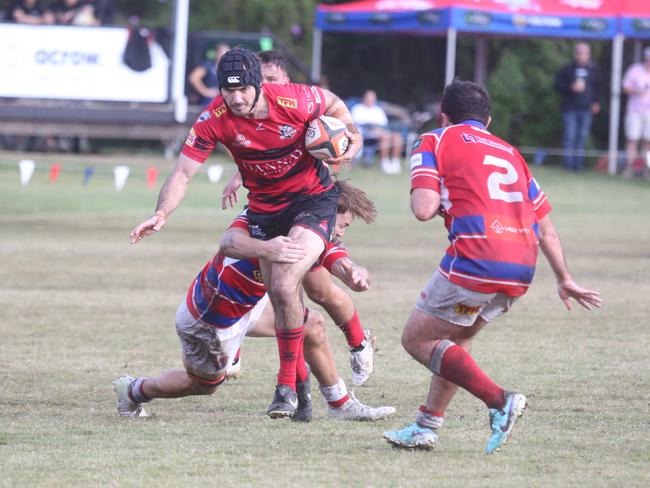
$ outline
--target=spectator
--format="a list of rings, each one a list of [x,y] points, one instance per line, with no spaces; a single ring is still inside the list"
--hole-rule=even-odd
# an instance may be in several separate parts
[[[54,18],[51,12],[47,11],[42,5],[40,0],[14,0],[5,12],[5,21],[18,23],[35,25],[42,24],[50,24],[54,22]]]
[[[400,160],[403,148],[403,139],[400,133],[388,130],[388,118],[385,111],[378,105],[376,93],[372,90],[367,90],[364,94],[360,102],[352,107],[351,112],[353,120],[360,130],[365,144],[370,141],[378,141],[382,171],[388,174],[399,174],[402,170]]]
[[[203,63],[192,70],[188,77],[188,82],[201,97],[200,104],[204,106],[211,102],[213,98],[219,94],[218,85],[217,65],[220,59],[226,52],[230,50],[230,46],[225,43],[219,43],[215,46],[214,59],[206,59]]]
[[[625,121],[625,130],[627,142],[626,147],[626,166],[623,171],[624,177],[630,178],[636,173],[635,164],[639,156],[639,145],[642,140],[642,156],[647,159],[650,148],[650,47],[646,47],[643,51],[643,62],[631,65],[626,72],[623,81],[623,88],[628,97]],[[644,160],[643,167],[647,166]]]
[[[598,71],[591,61],[590,47],[587,43],[581,42],[575,45],[574,56],[574,62],[566,65],[556,74],[555,87],[561,96],[561,109],[563,117],[564,132],[563,136],[564,156],[564,163],[567,170],[578,171],[583,168],[584,152],[585,145],[591,128],[592,116],[600,111],[600,83]]]
[[[92,26],[101,24],[95,16],[95,12],[93,3],[85,0],[57,0],[50,8],[54,16],[55,23],[63,25],[77,25]]]

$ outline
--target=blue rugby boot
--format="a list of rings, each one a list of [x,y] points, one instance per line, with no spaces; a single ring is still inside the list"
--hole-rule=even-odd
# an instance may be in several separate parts
[[[384,432],[383,436],[392,446],[400,448],[431,450],[437,446],[438,436],[433,429],[421,427],[416,423],[413,423],[397,431],[388,431]]]
[[[490,454],[499,450],[509,437],[518,418],[523,415],[526,408],[526,398],[523,394],[512,392],[508,392],[506,398],[506,403],[502,409],[490,409],[489,412],[492,434],[486,446],[485,453]]]

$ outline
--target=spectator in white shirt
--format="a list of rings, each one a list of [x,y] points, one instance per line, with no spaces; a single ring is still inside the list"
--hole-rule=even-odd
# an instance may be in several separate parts
[[[397,132],[390,131],[388,127],[388,119],[385,111],[378,105],[376,93],[372,90],[367,90],[362,97],[361,102],[353,106],[350,111],[353,120],[360,130],[365,144],[369,141],[378,141],[379,151],[382,171],[388,174],[398,174],[402,172],[401,163],[401,157],[404,143],[402,135]]]

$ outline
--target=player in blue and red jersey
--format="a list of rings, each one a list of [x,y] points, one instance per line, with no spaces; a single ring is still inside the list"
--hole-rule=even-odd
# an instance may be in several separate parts
[[[135,228],[130,235],[133,243],[163,227],[169,215],[183,199],[189,182],[218,143],[223,144],[231,153],[243,177],[243,184],[248,190],[250,229],[252,237],[267,240],[280,236],[288,236],[304,250],[304,256],[292,263],[274,262],[261,258],[260,265],[269,296],[275,307],[280,368],[274,398],[267,413],[274,418],[292,415],[297,407],[296,380],[302,381],[307,373],[300,355],[304,332],[302,323],[304,314],[301,296],[301,280],[324,249],[330,237],[336,216],[337,192],[323,163],[313,158],[305,149],[304,136],[308,122],[324,114],[338,118],[346,124],[350,145],[344,154],[331,163],[348,163],[360,149],[360,137],[345,105],[337,96],[326,90],[301,84],[274,85],[262,83],[260,64],[254,53],[243,48],[236,48],[223,55],[218,64],[220,93],[199,117],[191,130],[174,170],[161,189],[155,214]]]
[[[411,209],[418,220],[427,221],[439,214],[443,217],[451,243],[437,270],[422,292],[405,326],[401,342],[408,353],[434,373],[426,403],[420,407],[414,423],[400,430],[383,433],[388,442],[399,447],[432,449],[437,443],[437,430],[443,423],[444,413],[459,385],[483,401],[489,409],[492,433],[486,448],[486,454],[497,451],[508,437],[517,419],[525,410],[526,400],[522,394],[505,390],[496,384],[479,368],[469,353],[473,336],[491,320],[508,311],[515,300],[526,292],[533,278],[539,244],[557,279],[559,296],[570,310],[570,297],[587,309],[601,306],[599,292],[580,287],[573,280],[567,268],[559,238],[548,215],[551,207],[518,151],[486,130],[490,120],[490,99],[486,91],[475,83],[456,80],[445,89],[442,101],[443,128],[423,135],[416,141],[411,158]]]
[[[213,393],[226,377],[227,372],[236,361],[238,352],[245,336],[275,337],[274,312],[266,294],[261,274],[259,258],[263,257],[274,262],[293,262],[302,255],[302,251],[290,238],[281,236],[265,241],[250,238],[248,227],[249,223],[246,210],[236,219],[222,238],[219,251],[203,268],[192,283],[176,314],[176,328],[182,345],[184,369],[171,369],[155,377],[132,377],[124,375],[114,381],[118,402],[118,412],[124,416],[146,416],[142,404],[156,398],[172,398]],[[345,384],[337,373],[333,355],[325,334],[323,317],[317,312],[305,310],[305,356],[319,382],[321,391],[327,403],[330,417],[343,420],[376,420],[392,414],[396,410],[391,407],[369,407],[348,394]],[[329,243],[317,262],[357,292],[368,289],[369,281],[367,270],[354,264],[345,248],[335,241]],[[308,379],[298,383],[300,406],[292,416],[297,421],[309,421],[311,417]],[[338,213],[334,231],[335,238],[342,237],[353,216],[362,215],[355,207]],[[349,193],[357,196],[351,201],[368,200],[363,192],[347,184],[340,186],[343,199]]]

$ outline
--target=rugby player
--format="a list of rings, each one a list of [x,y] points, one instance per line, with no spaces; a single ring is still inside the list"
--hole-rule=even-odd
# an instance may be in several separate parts
[[[293,262],[301,255],[301,251],[289,238],[281,236],[267,241],[253,239],[249,236],[247,215],[245,210],[233,223],[222,239],[219,252],[205,265],[191,285],[185,300],[180,304],[176,316],[176,327],[182,346],[184,369],[171,369],[155,377],[132,377],[125,374],[114,381],[118,411],[121,416],[147,416],[142,404],[156,398],[175,398],[187,396],[212,394],[225,379],[227,371],[237,361],[237,354],[245,336],[275,337],[273,308],[268,299],[262,279],[258,258],[263,257],[273,262]],[[328,406],[328,413],[331,418],[343,420],[375,420],[385,418],[396,411],[393,407],[370,407],[358,401],[352,393],[348,394],[344,381],[338,376],[332,352],[325,332],[323,316],[316,312],[305,309],[305,356],[320,384],[320,390]],[[344,247],[336,242],[330,242],[318,262],[354,290],[363,291],[369,287],[367,270],[353,263]],[[364,208],[372,204],[363,192],[344,182],[337,182],[342,202],[352,202],[350,207],[338,213],[334,231],[335,238],[342,237],[353,216],[362,216]],[[308,375],[305,380],[297,383],[299,406],[292,416],[293,420],[306,422],[311,419],[312,410]],[[355,203],[366,201],[359,209]]]
[[[526,409],[525,395],[499,387],[480,368],[469,353],[473,337],[492,320],[508,311],[515,301],[525,294],[533,278],[539,244],[555,275],[559,295],[567,308],[571,308],[571,298],[587,309],[601,306],[602,302],[598,292],[580,287],[573,279],[567,267],[559,237],[548,215],[551,207],[545,195],[531,174],[523,158],[513,146],[491,134],[486,128],[491,123],[489,94],[479,84],[457,80],[445,88],[441,104],[443,128],[424,134],[415,142],[411,159],[411,210],[419,221],[427,221],[440,214],[443,218],[451,243],[436,272],[421,293],[403,331],[402,343],[407,352],[433,373],[427,399],[417,412],[416,421],[400,430],[384,432],[385,440],[397,447],[431,449],[436,445],[445,410],[459,386],[483,401],[489,409],[491,434],[484,452],[492,453],[498,450],[508,438],[517,419]]]
[[[220,94],[207,106],[191,129],[175,168],[162,187],[154,215],[137,226],[131,233],[131,243],[163,228],[168,217],[184,198],[189,182],[218,143],[222,143],[231,153],[242,175],[243,185],[249,190],[248,205],[249,230],[252,237],[266,241],[278,236],[287,236],[304,250],[304,255],[295,262],[272,262],[264,257],[260,257],[260,266],[274,310],[280,365],[275,393],[267,412],[271,417],[292,416],[297,407],[296,380],[303,381],[307,376],[302,353],[304,312],[301,297],[301,281],[330,240],[336,218],[337,191],[324,164],[311,156],[305,149],[304,138],[308,122],[324,114],[338,118],[346,124],[350,144],[343,156],[329,161],[335,163],[348,163],[360,149],[361,139],[345,104],[333,93],[319,88],[300,84],[277,85],[262,83],[260,63],[255,54],[245,48],[235,48],[224,54],[218,64]]]
[[[364,385],[374,370],[374,351],[376,339],[369,329],[364,330],[352,300],[341,288],[334,283],[326,269],[320,265],[311,268],[303,281],[303,287],[308,297],[314,302],[324,308],[337,326],[344,333],[350,352],[350,361],[352,372],[352,384],[358,386]],[[261,72],[264,83],[286,84],[290,83],[287,59],[276,51],[268,50],[258,54],[261,64]],[[233,207],[238,200],[237,191],[241,184],[241,175],[238,170],[230,179],[224,188],[222,195],[222,208]],[[366,209],[360,217],[368,223],[374,221],[376,214],[374,207]]]

